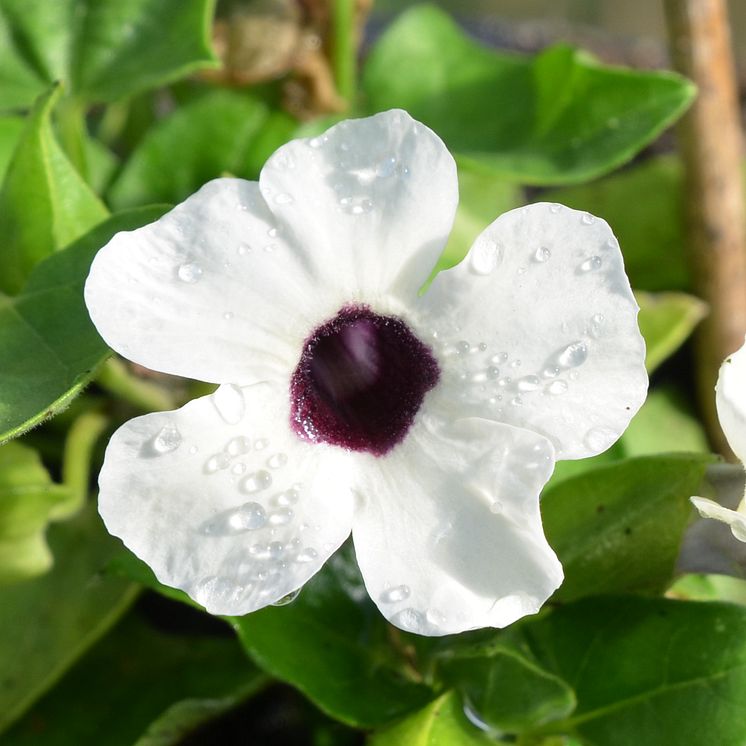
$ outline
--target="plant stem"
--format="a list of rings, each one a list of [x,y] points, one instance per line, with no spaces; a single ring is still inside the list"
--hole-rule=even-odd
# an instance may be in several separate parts
[[[699,328],[697,339],[698,392],[706,426],[714,446],[722,453],[732,456],[718,422],[715,406],[714,387],[721,362],[743,344],[746,327],[746,245],[744,199],[741,171],[742,145],[737,88],[725,0],[665,0],[670,49],[675,68],[696,83],[700,92],[693,106],[680,122],[677,134],[685,172],[685,203],[691,268],[695,290],[710,306],[711,312]]]
[[[173,396],[166,390],[156,384],[143,380],[132,374],[125,363],[116,357],[111,357],[102,366],[96,379],[97,383],[109,392],[126,401],[141,410],[148,412],[169,410],[176,408],[176,402]]]
[[[69,498],[63,503],[59,504],[53,514],[55,520],[66,518],[78,511],[85,502],[88,494],[92,453],[96,443],[108,424],[108,418],[99,411],[92,410],[83,413],[74,421],[69,430],[65,441],[62,468],[62,483],[69,491]]]
[[[355,97],[357,52],[356,5],[355,0],[332,0],[332,63],[336,87],[339,94],[347,103],[348,107]]]

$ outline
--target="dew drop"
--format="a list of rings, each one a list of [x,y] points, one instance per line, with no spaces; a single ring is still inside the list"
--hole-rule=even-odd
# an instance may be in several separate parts
[[[549,209],[551,213],[555,214],[559,213],[563,206],[557,203],[553,203],[549,205]]]
[[[267,470],[260,470],[259,471],[251,473],[244,478],[241,483],[241,489],[246,493],[251,494],[262,491],[270,486],[272,482],[272,476]]]
[[[238,246],[237,251],[238,254],[243,256],[252,252],[252,248],[248,245],[246,244],[242,244]]]
[[[546,390],[553,395],[558,395],[562,394],[566,392],[568,388],[567,382],[560,380],[555,380],[547,386]]]
[[[235,531],[256,530],[263,527],[267,523],[267,518],[265,510],[259,503],[253,502],[247,502],[235,510],[228,519],[229,526]]]
[[[590,327],[589,332],[592,337],[597,338],[602,336],[605,323],[605,318],[601,313],[592,315],[590,322]]]
[[[152,446],[154,451],[159,454],[163,454],[175,451],[182,442],[182,436],[176,427],[172,425],[165,426],[157,433],[152,442]]]
[[[519,396],[515,396],[510,402],[511,405],[515,406],[519,406],[523,404],[523,399]]]
[[[466,354],[470,352],[471,346],[467,341],[462,340],[458,342],[456,346],[458,354]]]
[[[584,225],[591,225],[595,221],[595,217],[589,213],[586,212],[581,215],[581,223]]]
[[[587,432],[584,438],[585,445],[594,452],[601,452],[606,450],[614,443],[617,438],[617,434],[613,431],[607,428],[599,427],[594,427]]]
[[[268,553],[271,559],[279,559],[283,554],[285,550],[284,546],[281,542],[273,541],[268,546]]]
[[[427,627],[424,617],[420,612],[412,608],[406,608],[395,614],[391,619],[392,623],[396,626],[409,632],[419,633]]]
[[[534,261],[538,263],[543,263],[550,259],[551,255],[551,250],[543,246],[536,249],[533,256]]]
[[[250,440],[243,436],[238,436],[231,439],[226,446],[225,450],[229,455],[233,457],[244,454],[250,451],[251,447]]]
[[[225,453],[220,453],[209,457],[205,463],[204,469],[206,473],[214,473],[228,467],[230,463],[230,457]]]
[[[578,341],[568,345],[557,354],[556,361],[561,368],[574,368],[579,366],[586,361],[588,354],[588,347],[584,342]]]
[[[286,506],[292,505],[298,502],[300,495],[299,490],[294,488],[290,488],[282,493],[281,493],[276,496],[277,505]]]
[[[308,547],[299,552],[295,557],[295,562],[302,564],[312,562],[318,558],[318,553],[314,548]]]
[[[393,155],[380,161],[376,166],[376,176],[383,178],[387,178],[395,174],[396,166],[396,159]]]
[[[272,238],[273,238],[277,237],[279,232],[277,228],[276,227],[272,227],[267,231],[267,235]]]
[[[471,268],[476,274],[483,275],[488,275],[492,273],[501,261],[502,257],[502,247],[496,242],[489,239],[479,239],[471,251]]]
[[[581,263],[579,269],[581,273],[587,273],[592,271],[596,271],[600,269],[603,263],[601,257],[595,255]]]
[[[260,451],[266,449],[270,442],[265,438],[258,438],[254,443],[255,450]]]
[[[491,362],[498,364],[506,362],[508,359],[508,355],[506,352],[502,352],[495,355],[491,357]]]
[[[540,385],[540,381],[538,377],[534,375],[528,375],[521,378],[517,381],[517,387],[519,391],[524,391],[524,392],[536,390]]]
[[[500,374],[499,368],[495,366],[489,366],[485,372],[487,378],[493,380],[498,378]]]
[[[284,507],[274,512],[269,515],[269,523],[274,526],[279,526],[288,524],[294,518],[294,513],[290,508]]]
[[[240,388],[233,384],[222,384],[211,396],[211,400],[221,418],[228,424],[236,424],[243,419],[245,412],[245,401]]]
[[[233,312],[227,311],[223,313],[223,318],[226,320],[231,320],[234,316]]]
[[[193,284],[199,281],[203,273],[202,267],[194,263],[186,263],[179,266],[177,271],[177,275],[180,281],[190,284]]]
[[[246,471],[246,464],[242,463],[235,463],[231,468],[231,473],[237,476],[239,476]]]
[[[285,606],[291,603],[297,599],[300,593],[300,589],[297,589],[285,595],[273,603],[272,606]]]
[[[544,369],[542,373],[543,377],[548,378],[556,378],[560,372],[560,368],[556,366],[549,366]]]
[[[410,596],[410,588],[406,585],[400,585],[384,590],[380,595],[378,600],[382,603],[394,603],[402,601],[406,599]]]
[[[189,448],[189,454],[191,455],[195,455],[198,451],[199,450],[198,446],[194,445]]]
[[[267,460],[267,465],[272,469],[278,469],[282,467],[287,464],[288,458],[286,454],[282,453],[277,453],[270,456]]]

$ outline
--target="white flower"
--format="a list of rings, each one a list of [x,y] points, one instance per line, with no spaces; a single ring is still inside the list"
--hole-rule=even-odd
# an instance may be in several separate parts
[[[305,583],[351,533],[366,587],[383,614],[400,628],[434,636],[485,626],[503,626],[537,610],[562,581],[562,568],[542,533],[538,496],[557,458],[583,458],[603,451],[615,441],[645,397],[644,346],[617,242],[605,221],[556,205],[536,204],[507,213],[486,228],[460,266],[440,274],[425,294],[419,295],[449,235],[457,203],[456,164],[437,135],[402,111],[389,112],[339,124],[317,139],[290,141],[271,157],[257,183],[228,178],[214,180],[154,224],[116,236],[96,255],[84,292],[91,317],[107,343],[129,359],[156,370],[221,384],[215,394],[191,402],[178,411],[145,415],[123,425],[111,439],[100,479],[100,511],[109,530],[152,567],[160,582],[184,590],[214,614],[244,614],[274,602]]]
[[[746,342],[739,350],[727,358],[721,366],[716,387],[716,407],[721,427],[733,452],[742,462],[746,462]],[[711,500],[700,497],[692,497],[691,500],[703,517],[716,519],[728,523],[735,538],[746,543],[746,495],[735,510],[726,508]]]

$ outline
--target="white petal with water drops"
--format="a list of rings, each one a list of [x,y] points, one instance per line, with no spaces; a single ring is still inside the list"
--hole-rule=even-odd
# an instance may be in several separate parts
[[[422,420],[403,445],[380,463],[380,469],[359,469],[357,489],[362,500],[354,519],[353,536],[358,560],[369,594],[389,621],[407,631],[431,635],[443,635],[486,626],[504,627],[527,614],[535,613],[562,581],[562,568],[542,533],[538,494],[554,468],[553,446],[539,435],[487,420],[469,419],[446,425]]]
[[[551,440],[559,458],[582,458],[607,449],[619,436],[646,397],[647,379],[644,367],[645,347],[636,322],[638,309],[624,271],[621,253],[608,225],[602,220],[561,206],[538,203],[504,214],[485,230],[461,264],[438,275],[418,304],[420,313],[441,344],[442,382],[428,404],[453,416],[469,414],[505,422],[543,434]],[[474,273],[475,258],[488,240],[503,247],[498,272]],[[467,357],[447,353],[449,349],[470,349],[478,339],[487,348]],[[499,366],[503,377],[488,375],[499,353],[507,357]]]
[[[282,234],[273,239],[273,252],[249,251],[251,245],[262,246],[277,221],[255,183],[236,179],[217,179],[209,183],[158,221],[134,231],[119,233],[95,256],[85,288],[86,303],[93,322],[108,344],[131,360],[152,369],[216,383],[241,384],[280,379],[297,363],[297,349],[311,328],[337,311],[342,300],[318,284],[320,280],[308,271],[312,263],[305,254],[305,246],[289,243]]]
[[[360,120],[341,122],[319,138],[293,141],[281,147],[274,156],[291,157],[297,167],[289,171],[265,166],[260,177],[261,189],[279,220],[283,231],[306,250],[305,255],[325,287],[324,293],[341,291],[339,305],[359,297],[370,300],[389,294],[410,301],[425,281],[446,243],[454,217],[458,198],[455,162],[438,136],[403,111],[393,110]],[[279,195],[292,195],[292,202],[276,200]]]
[[[352,507],[350,464],[343,451],[304,444],[289,429],[288,418],[276,415],[288,406],[283,391],[264,384],[237,389],[247,416],[235,424],[228,423],[209,396],[194,400],[178,411],[146,415],[129,421],[116,432],[108,447],[100,478],[99,510],[109,531],[120,538],[134,553],[149,564],[161,583],[184,590],[213,614],[243,614],[274,602],[300,587],[350,534]],[[266,467],[266,451],[252,448],[251,434],[260,434],[269,446],[286,455],[286,461],[271,472]],[[237,476],[231,467],[242,463],[247,475]]]

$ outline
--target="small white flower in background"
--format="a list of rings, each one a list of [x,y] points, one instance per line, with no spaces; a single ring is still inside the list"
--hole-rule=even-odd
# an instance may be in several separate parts
[[[746,463],[746,343],[740,349],[725,360],[720,368],[718,380],[715,388],[717,412],[721,427],[732,450],[739,460]],[[746,543],[746,495],[735,510],[728,509],[713,501],[702,497],[694,497],[690,499],[703,517],[716,519],[729,524],[734,537]]]
[[[459,267],[440,273],[424,295],[419,294],[448,238],[458,201],[455,163],[438,136],[401,110],[340,123],[318,138],[289,142],[271,157],[257,182],[223,178],[211,182],[155,223],[115,237],[96,255],[84,293],[92,319],[107,343],[130,360],[156,370],[221,384],[215,393],[172,412],[150,414],[127,422],[112,437],[100,477],[100,511],[108,529],[149,565],[162,583],[182,589],[212,613],[240,615],[276,602],[303,585],[352,532],[358,561],[370,596],[393,625],[432,636],[487,626],[503,627],[538,609],[562,581],[562,569],[542,531],[538,496],[557,459],[597,455],[615,442],[645,398],[644,345],[618,245],[605,221],[553,204],[536,204],[508,212],[485,229]]]

